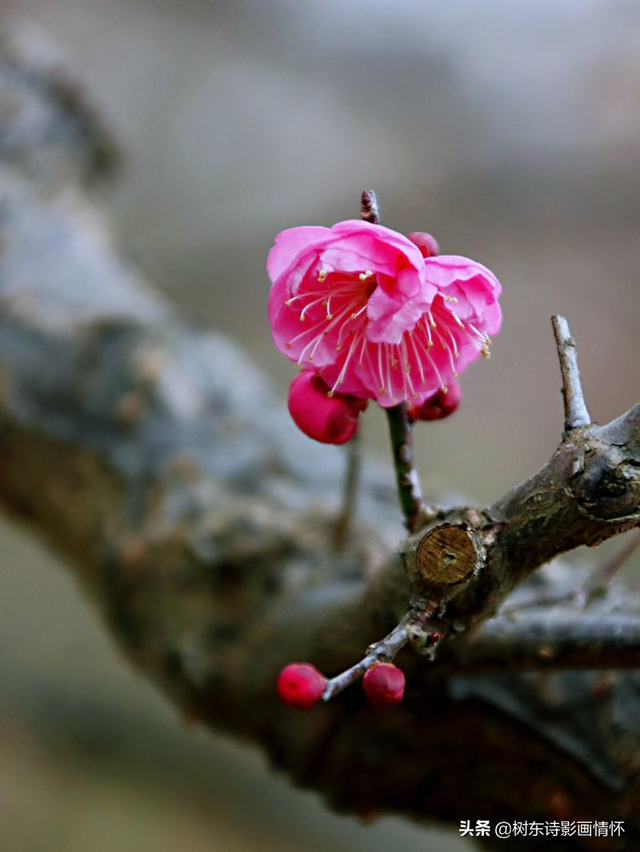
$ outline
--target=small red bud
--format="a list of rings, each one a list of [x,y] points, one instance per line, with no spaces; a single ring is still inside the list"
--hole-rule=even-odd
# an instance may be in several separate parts
[[[424,258],[439,256],[439,247],[437,242],[432,235],[424,232],[415,232],[408,235],[408,239],[414,243],[420,250]]]
[[[278,677],[276,687],[280,699],[289,706],[301,709],[308,709],[318,702],[322,696],[326,683],[326,679],[316,667],[308,663],[290,663],[282,669]]]
[[[350,395],[338,393],[331,394],[329,386],[313,371],[304,371],[291,382],[288,399],[288,408],[292,418],[300,430],[309,437],[320,442],[330,444],[343,444],[350,440],[356,432],[359,413],[367,407],[367,401]]]
[[[408,415],[410,422],[414,422],[418,420],[425,421],[429,421],[445,419],[455,412],[459,406],[461,401],[461,389],[459,383],[453,378],[448,385],[446,393],[441,389],[421,404],[408,409]]]
[[[392,663],[380,663],[372,666],[365,674],[363,680],[363,687],[369,701],[376,706],[392,706],[400,702],[404,696],[405,682],[404,673]]]

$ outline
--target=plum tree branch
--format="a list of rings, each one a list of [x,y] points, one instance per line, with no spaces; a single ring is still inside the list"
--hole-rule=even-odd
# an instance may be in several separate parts
[[[392,812],[448,823],[477,818],[553,819],[557,790],[584,819],[626,819],[628,849],[637,844],[640,826],[640,680],[634,671],[611,674],[606,693],[593,700],[599,676],[587,669],[635,666],[640,601],[635,594],[611,592],[583,616],[545,611],[514,621],[492,618],[515,589],[556,597],[580,580],[580,571],[550,561],[581,544],[592,545],[637,526],[640,519],[640,403],[607,426],[590,425],[586,409],[568,407],[566,435],[543,469],[489,506],[443,509],[396,550],[401,534],[391,471],[367,461],[358,513],[347,545],[336,554],[333,535],[342,459],[332,448],[313,446],[290,425],[283,404],[270,393],[268,379],[223,335],[196,332],[114,252],[102,216],[82,188],[103,144],[80,99],[64,98],[64,83],[45,85],[52,72],[31,65],[0,51],[0,87],[11,85],[12,99],[0,100],[0,140],[21,110],[2,111],[10,100],[44,116],[23,139],[23,151],[0,170],[0,501],[64,557],[101,612],[126,655],[183,713],[254,742],[297,782],[321,792],[334,806],[353,813]],[[308,659],[329,675],[345,670],[398,624],[408,609],[432,615],[427,626],[444,636],[432,663],[404,647],[398,658],[407,675],[407,699],[393,710],[373,712],[355,687],[304,716],[279,705],[273,688],[278,668],[294,659]],[[553,682],[520,673],[534,660],[552,671]],[[564,382],[576,389],[573,367]],[[540,642],[553,652],[540,658]]]
[[[570,334],[567,321],[564,317],[557,315],[552,318],[553,329],[557,345],[562,377],[562,388],[565,412],[565,432],[568,433],[576,428],[588,426],[591,422],[584,398],[578,366],[576,345]]]

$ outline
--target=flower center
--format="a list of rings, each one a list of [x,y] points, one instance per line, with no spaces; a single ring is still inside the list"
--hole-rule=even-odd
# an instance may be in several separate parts
[[[458,300],[454,297],[438,294],[427,312],[422,315],[412,330],[405,331],[398,344],[372,343],[366,337],[368,301],[377,286],[376,275],[368,269],[358,273],[331,272],[321,269],[315,281],[303,284],[298,293],[286,302],[287,307],[298,314],[298,320],[308,326],[286,342],[287,349],[297,344],[301,347],[296,364],[301,370],[305,364],[312,364],[320,347],[324,356],[327,345],[340,354],[333,362],[340,364],[339,373],[329,393],[331,397],[343,382],[350,367],[377,377],[379,397],[388,397],[393,405],[400,399],[414,399],[437,382],[442,392],[447,393],[446,377],[457,376],[456,362],[463,344],[470,344],[484,356],[489,357],[490,338],[467,320],[463,321],[454,309]]]

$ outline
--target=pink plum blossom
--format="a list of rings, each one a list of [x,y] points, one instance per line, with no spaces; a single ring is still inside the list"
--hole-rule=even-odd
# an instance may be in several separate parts
[[[328,397],[338,392],[362,399],[374,399],[385,408],[404,402],[417,407],[439,390],[446,393],[450,382],[481,354],[488,356],[491,337],[500,329],[501,315],[498,299],[502,288],[492,272],[477,262],[459,256],[437,256],[437,244],[429,234],[415,233],[409,238],[386,227],[352,219],[330,227],[296,227],[279,233],[266,263],[272,283],[269,300],[269,316],[275,346],[302,370],[315,372],[329,388]]]

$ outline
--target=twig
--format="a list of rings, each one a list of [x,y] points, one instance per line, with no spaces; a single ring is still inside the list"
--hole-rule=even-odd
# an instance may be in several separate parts
[[[372,665],[382,662],[391,662],[397,654],[408,642],[407,626],[410,620],[408,614],[399,623],[385,638],[369,646],[366,656],[356,664],[335,677],[328,680],[322,697],[324,701],[328,701],[361,678]]]
[[[347,542],[356,510],[357,496],[361,467],[361,445],[359,429],[348,443],[346,449],[346,458],[347,462],[341,510],[334,529],[334,546],[337,551],[343,550]]]
[[[611,585],[618,571],[636,550],[640,545],[640,530],[630,532],[623,546],[612,557],[596,568],[581,588],[576,591],[576,604],[584,609],[597,598],[605,594]]]
[[[628,532],[626,542],[615,554],[598,566],[594,570],[581,585],[574,589],[560,594],[532,594],[505,606],[500,611],[500,617],[510,617],[525,610],[544,607],[548,608],[564,604],[572,604],[581,609],[585,609],[596,599],[606,594],[619,570],[640,546],[640,530]]]
[[[570,334],[569,326],[566,319],[558,314],[551,318],[559,357],[563,385],[562,389],[564,401],[565,421],[565,434],[576,428],[590,425],[591,419],[587,409],[582,388],[578,366],[576,345]]]
[[[376,193],[372,190],[365,190],[362,192],[361,205],[361,218],[366,221],[372,224],[379,224],[380,219],[378,203]]]

